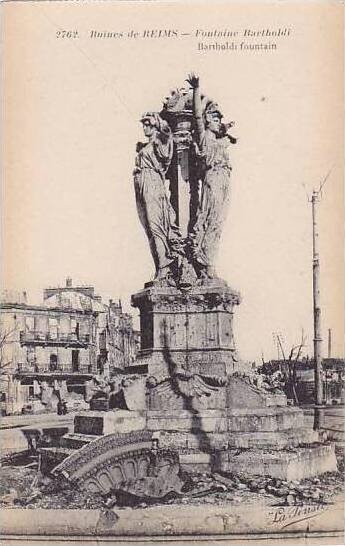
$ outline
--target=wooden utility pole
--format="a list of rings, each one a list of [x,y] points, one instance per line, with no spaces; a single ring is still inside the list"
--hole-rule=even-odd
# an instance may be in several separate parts
[[[332,330],[330,329],[328,329],[328,358],[331,358],[332,352]]]
[[[317,221],[317,204],[319,200],[319,191],[314,190],[311,198],[312,208],[313,236],[313,304],[314,326],[314,352],[315,374],[315,403],[314,426],[315,430],[320,429],[322,425],[322,417],[323,389],[322,366],[321,343],[322,345],[321,330],[321,318],[320,295],[320,271],[319,248],[319,237]]]

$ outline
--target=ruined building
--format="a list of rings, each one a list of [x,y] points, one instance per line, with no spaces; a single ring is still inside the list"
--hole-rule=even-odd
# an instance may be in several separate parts
[[[13,414],[28,411],[36,412],[54,410],[60,395],[69,402],[71,406],[83,403],[86,383],[95,375],[113,375],[134,365],[139,344],[139,334],[134,330],[131,315],[123,312],[121,302],[116,303],[111,300],[106,305],[91,286],[73,286],[72,280],[68,278],[65,287],[45,288],[41,305],[29,305],[25,292],[19,295],[5,291],[2,295],[0,304],[1,352],[1,413]]]

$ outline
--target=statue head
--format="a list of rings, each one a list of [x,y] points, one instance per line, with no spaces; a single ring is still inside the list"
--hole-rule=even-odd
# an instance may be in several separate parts
[[[145,112],[140,120],[143,125],[144,135],[149,138],[152,137],[155,132],[165,133],[166,134],[170,133],[170,129],[166,121],[162,119],[160,115],[156,112]]]
[[[156,116],[157,114],[153,112],[145,112],[140,120],[142,124],[145,136],[149,138],[157,131],[156,122]]]
[[[204,113],[204,119],[205,127],[210,130],[217,135],[219,134],[221,128],[222,122],[222,115],[219,109],[217,103],[209,102],[206,106]]]

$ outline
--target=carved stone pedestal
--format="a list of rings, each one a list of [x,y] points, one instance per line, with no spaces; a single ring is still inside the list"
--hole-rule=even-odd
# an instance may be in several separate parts
[[[141,349],[138,362],[148,364],[148,376],[159,383],[164,379],[181,375],[198,375],[204,378],[224,378],[239,369],[238,358],[236,351],[232,326],[233,322],[234,306],[240,304],[240,297],[238,293],[230,289],[224,281],[214,279],[206,285],[193,287],[190,291],[182,291],[177,288],[150,283],[141,291],[132,296],[132,305],[139,308],[141,327]]]

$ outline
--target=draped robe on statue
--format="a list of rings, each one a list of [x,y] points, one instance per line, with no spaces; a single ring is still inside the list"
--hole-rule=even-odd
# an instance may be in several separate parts
[[[165,142],[158,135],[155,140],[143,145],[138,153],[136,160],[136,168],[134,172],[134,182],[138,215],[148,237],[151,251],[157,271],[167,266],[173,261],[172,246],[180,236],[179,231],[175,223],[175,215],[168,197],[165,186],[165,173],[170,164],[173,152],[173,142],[171,134],[164,138]]]
[[[229,192],[231,168],[229,161],[228,148],[230,142],[228,137],[217,138],[214,134],[206,130],[202,136],[199,147],[199,153],[203,172],[201,194],[196,220],[190,236],[195,260],[199,263],[205,266],[209,266],[213,265],[213,261],[216,254],[221,234],[222,227],[227,211],[229,200]]]

